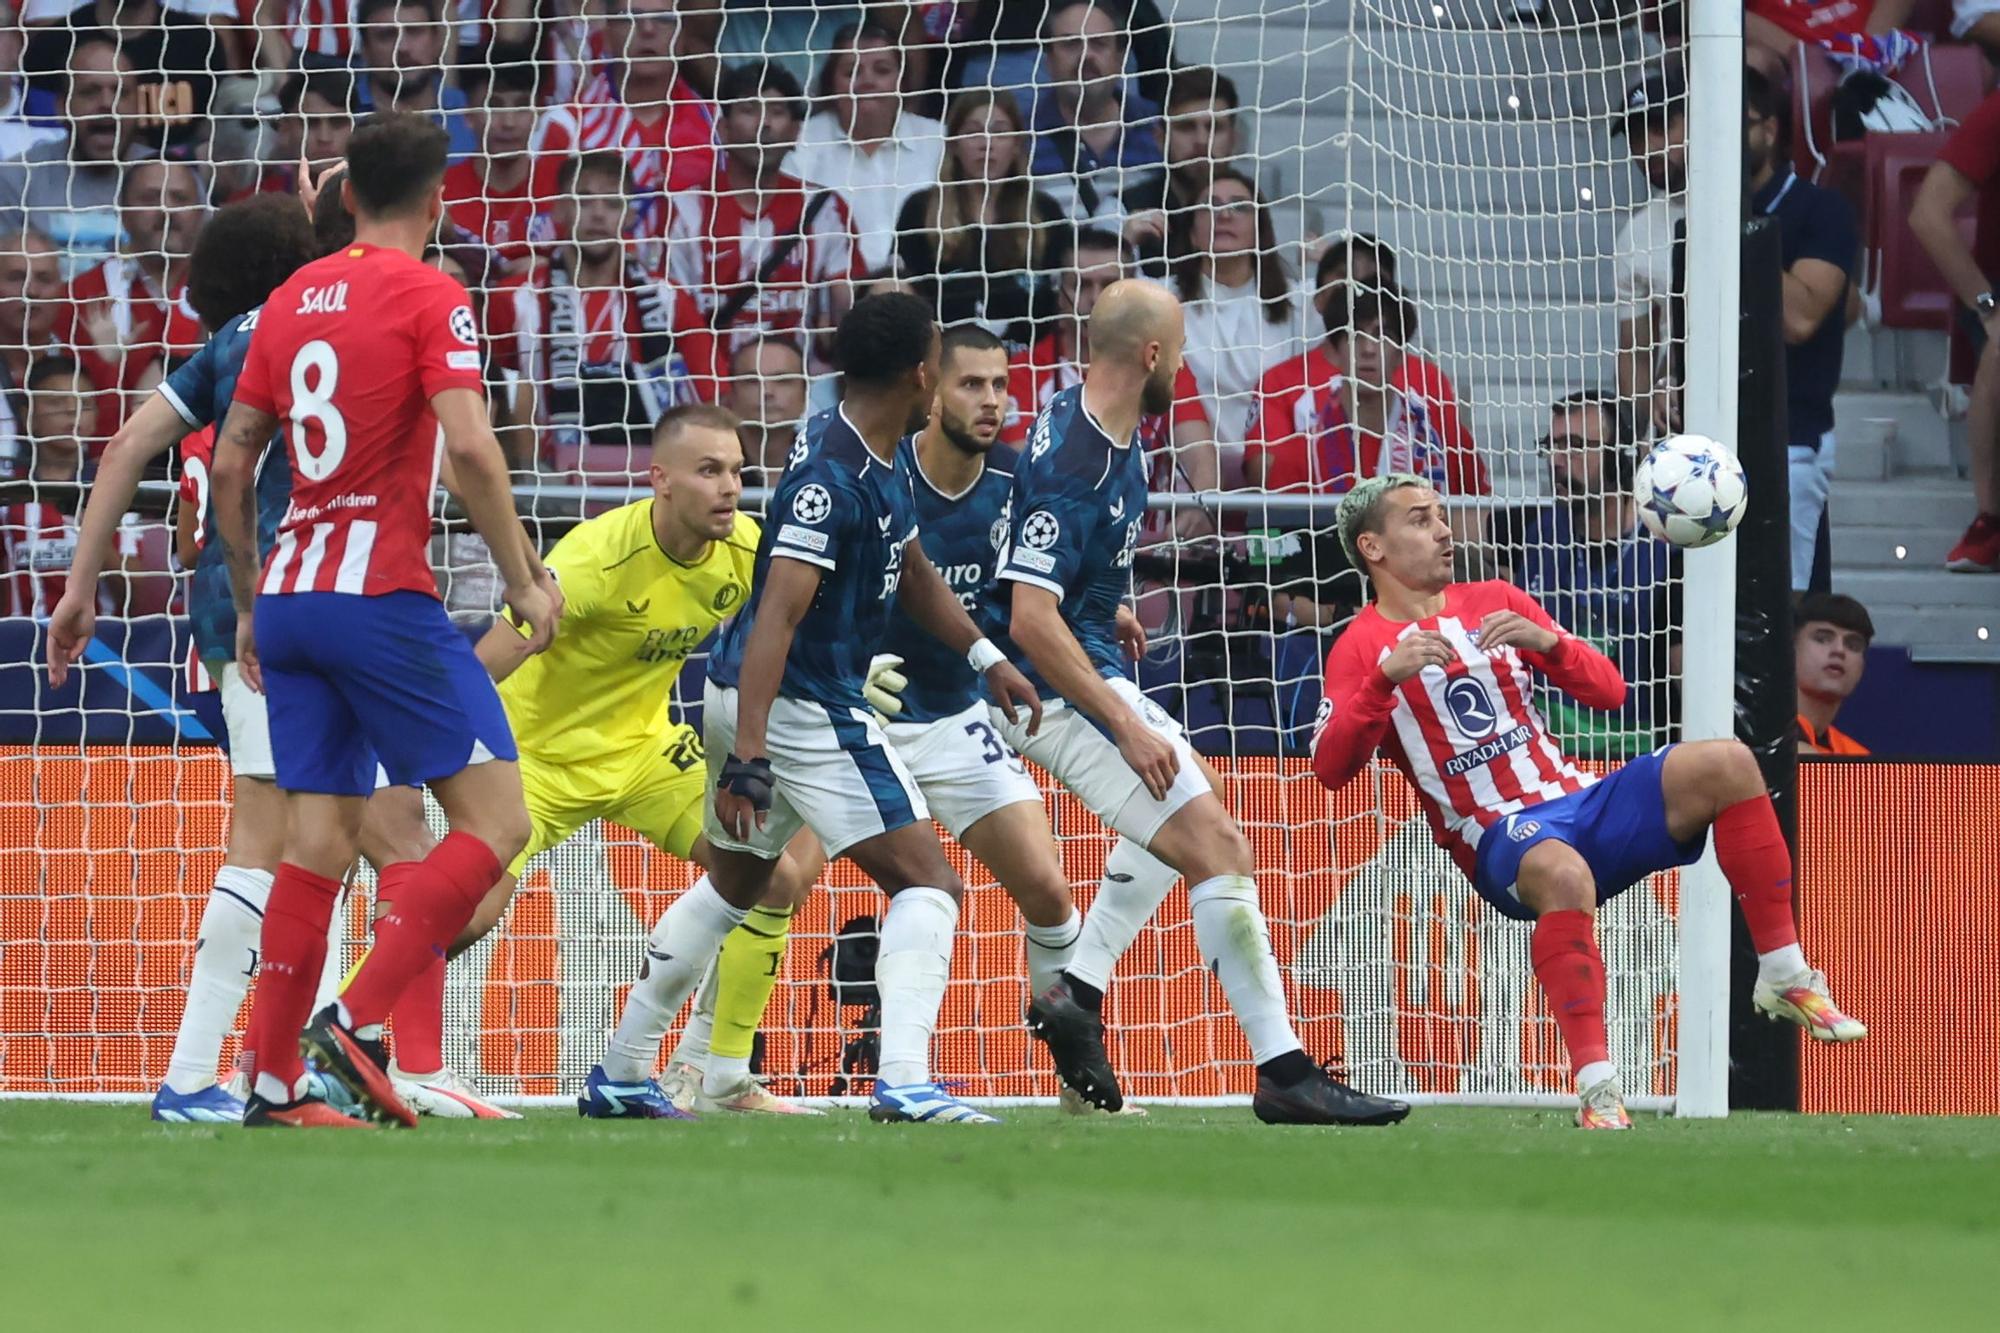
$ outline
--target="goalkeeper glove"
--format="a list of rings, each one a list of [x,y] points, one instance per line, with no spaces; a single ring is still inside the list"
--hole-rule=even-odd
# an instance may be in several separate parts
[[[897,670],[905,660],[899,656],[880,654],[872,657],[863,690],[864,698],[880,722],[886,725],[904,709],[899,696],[908,683],[907,678]]]

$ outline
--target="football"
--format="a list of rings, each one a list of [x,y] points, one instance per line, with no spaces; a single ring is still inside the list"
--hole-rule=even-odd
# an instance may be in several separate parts
[[[1695,549],[1721,540],[1735,529],[1747,509],[1747,484],[1736,455],[1717,441],[1701,436],[1685,434],[1668,437],[1656,444],[1635,472],[1634,491],[1641,521],[1651,533],[1676,546]]]

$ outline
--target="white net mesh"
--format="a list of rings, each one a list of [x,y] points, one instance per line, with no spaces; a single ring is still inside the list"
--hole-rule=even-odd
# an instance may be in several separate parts
[[[1330,796],[1303,761],[1327,645],[1362,597],[1311,497],[1391,467],[1425,472],[1453,497],[1470,576],[1511,578],[1621,664],[1635,701],[1610,716],[1551,703],[1552,727],[1573,755],[1607,765],[1653,749],[1675,718],[1677,564],[1638,534],[1625,486],[1632,451],[1672,419],[1679,209],[1678,82],[1629,91],[1678,68],[1673,5],[1644,0],[1546,0],[1518,11],[1456,0],[1153,0],[1123,11],[1042,1],[842,7],[662,0],[426,3],[180,4],[123,38],[35,2],[0,44],[26,74],[0,124],[0,524],[7,592],[0,747],[0,1091],[141,1092],[157,1085],[172,1041],[196,925],[226,837],[228,778],[193,704],[168,461],[153,464],[107,574],[83,682],[55,692],[32,666],[76,543],[75,513],[106,438],[206,336],[184,292],[194,236],[212,206],[295,185],[296,162],[337,159],[354,115],[388,105],[440,114],[455,143],[438,261],[475,293],[498,432],[544,549],[579,519],[647,494],[643,440],[664,405],[715,399],[741,414],[752,484],[775,480],[802,416],[838,399],[826,335],[856,293],[899,280],[1010,343],[1018,438],[1045,398],[1077,377],[1077,321],[1111,277],[1137,271],[1173,284],[1188,304],[1188,376],[1174,411],[1146,426],[1157,509],[1134,589],[1154,640],[1141,680],[1212,758],[1257,849],[1265,905],[1306,1044],[1375,1089],[1503,1098],[1563,1092],[1568,1068],[1527,961],[1528,932],[1483,905],[1429,837],[1407,785],[1385,765]],[[695,873],[614,826],[595,824],[530,869],[506,926],[452,967],[446,1024],[449,1060],[495,1094],[571,1094],[598,1055],[653,919]],[[1121,1070],[1139,1097],[1247,1092],[1249,1053],[1197,956],[1183,889],[1127,958],[1109,1004]],[[980,1094],[1050,1095],[1056,1084],[1025,1035],[1019,916],[983,871],[960,860],[972,892],[936,1064]],[[830,990],[826,949],[839,923],[879,910],[875,893],[843,865],[802,915],[765,1031],[765,1070],[789,1090],[828,1092],[863,1017]],[[1675,886],[1664,877],[1620,897],[1601,917],[1616,1057],[1641,1098],[1674,1092]],[[493,615],[498,583],[477,539],[442,505],[433,555],[448,606],[471,630]],[[1108,844],[1093,816],[1051,794],[1066,864],[1086,905]],[[365,936],[367,871],[344,919],[350,956]]]

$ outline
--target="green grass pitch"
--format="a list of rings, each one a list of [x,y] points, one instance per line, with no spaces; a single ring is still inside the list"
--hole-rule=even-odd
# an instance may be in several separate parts
[[[856,1112],[792,1122],[600,1123],[548,1112],[506,1125],[427,1123],[418,1133],[307,1133],[150,1125],[141,1107],[0,1102],[0,1329],[41,1330],[824,1329],[1244,1329],[1277,1324],[1302,1328],[1707,1330],[1986,1329],[2000,1321],[2000,1123],[1750,1115],[1703,1124],[1642,1117],[1631,1135],[1579,1135],[1556,1113],[1420,1108],[1406,1125],[1388,1130],[1267,1129],[1242,1110],[1157,1110],[1146,1120],[1075,1122],[1050,1109],[1013,1110],[1000,1128],[875,1126]]]

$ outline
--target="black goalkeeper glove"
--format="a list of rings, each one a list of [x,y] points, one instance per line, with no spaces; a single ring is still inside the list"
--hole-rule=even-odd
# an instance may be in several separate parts
[[[718,789],[728,791],[750,802],[754,810],[760,814],[768,813],[771,805],[775,782],[770,761],[767,757],[743,760],[732,754],[725,760],[718,782]]]

